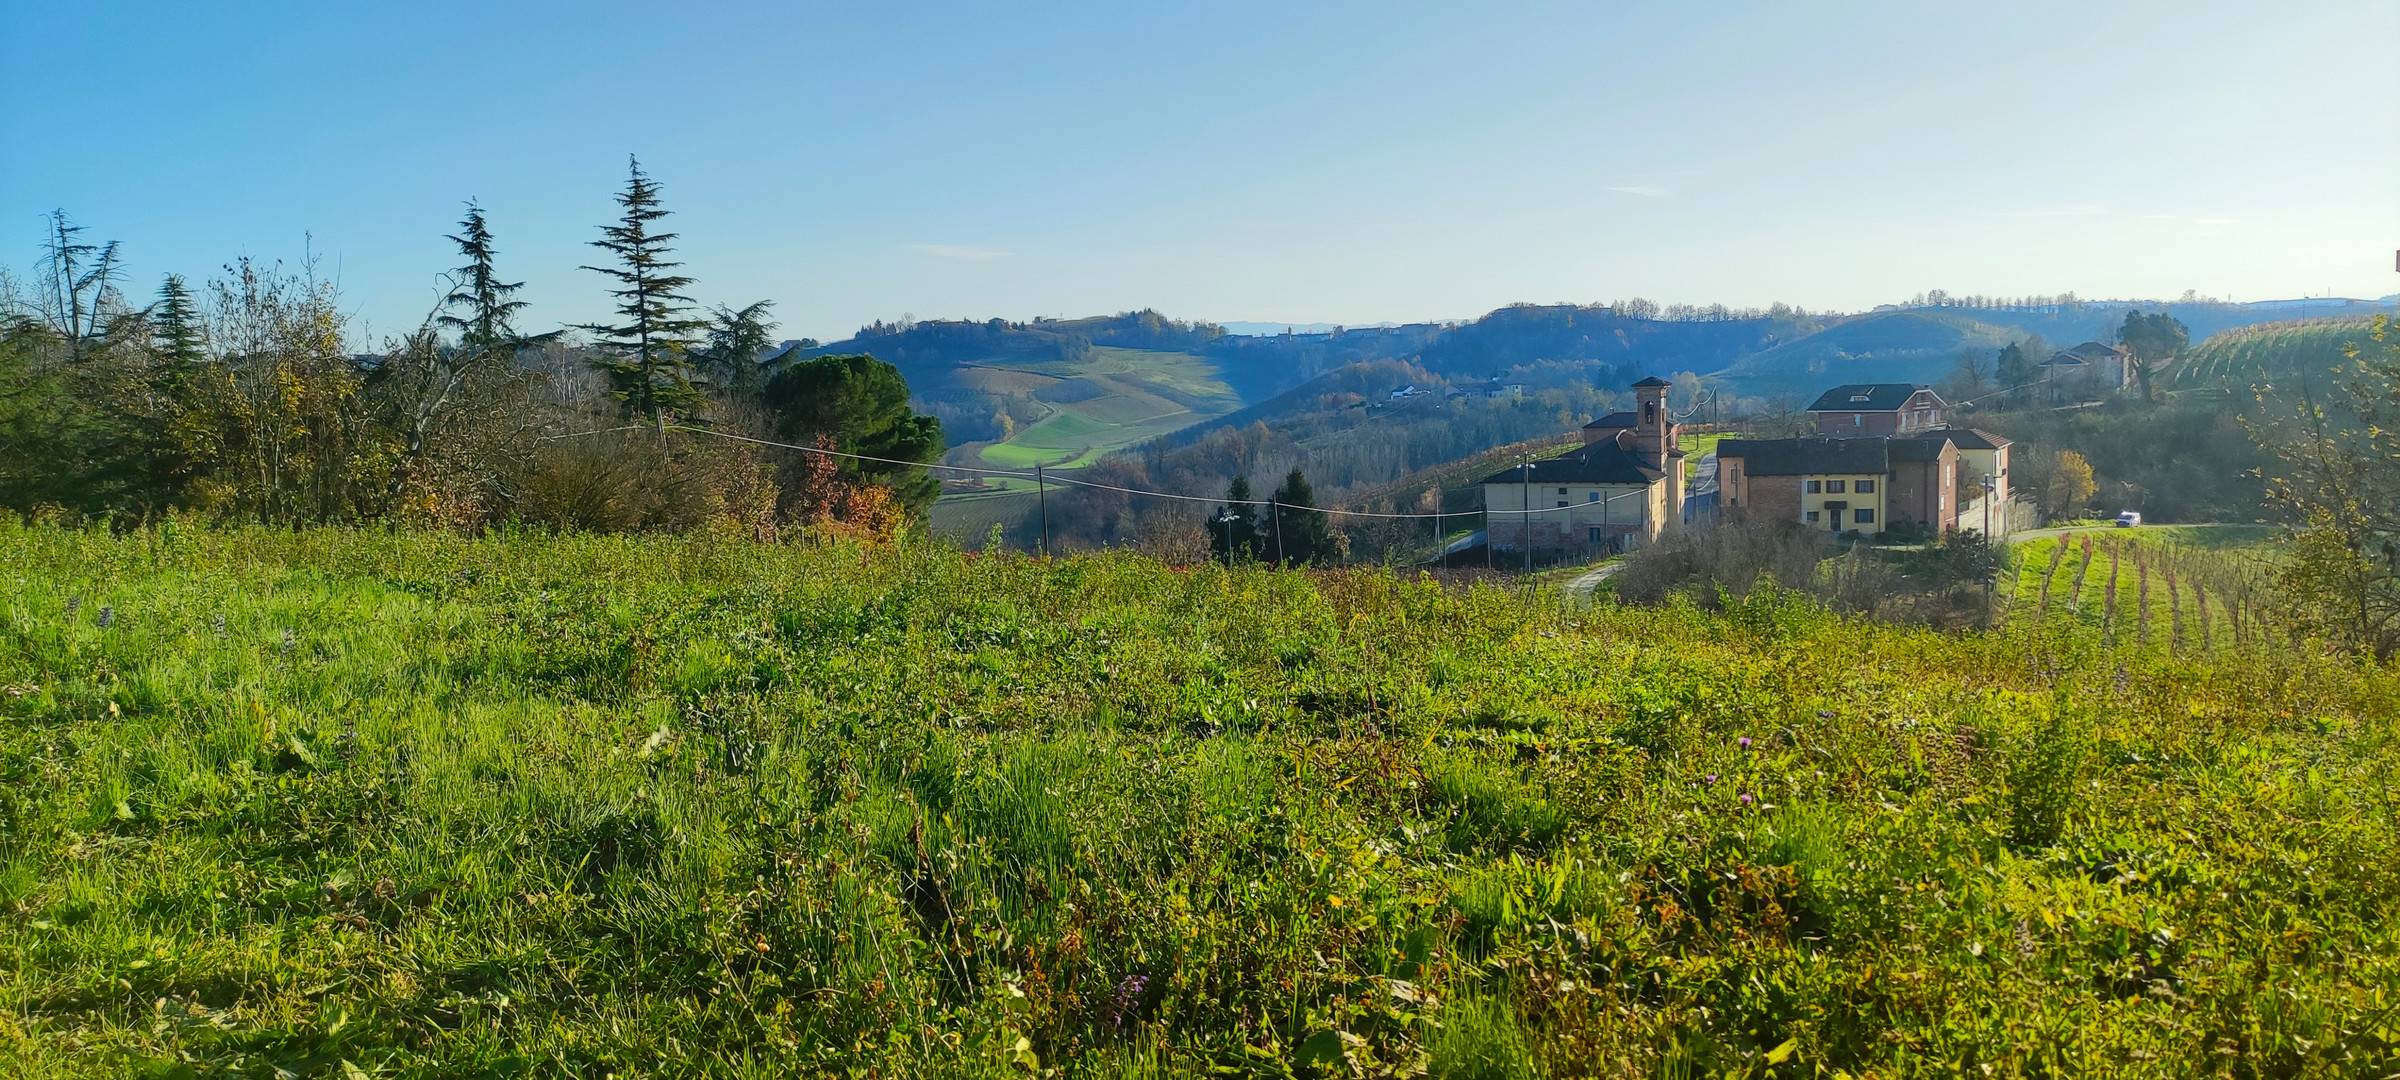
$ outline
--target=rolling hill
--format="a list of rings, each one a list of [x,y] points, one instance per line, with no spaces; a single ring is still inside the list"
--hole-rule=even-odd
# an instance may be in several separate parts
[[[1768,396],[1779,393],[1810,395],[1830,385],[1860,382],[1898,382],[1933,383],[1948,374],[1962,348],[1997,349],[2025,335],[1946,310],[1929,308],[1874,313],[1840,320],[1816,332],[1751,353],[1710,375],[1746,395]]]
[[[2171,372],[2168,384],[2173,390],[2229,389],[2239,390],[2294,372],[2323,373],[2344,360],[2346,347],[2372,348],[2371,318],[2347,318],[2267,323],[2219,332],[2189,350]]]

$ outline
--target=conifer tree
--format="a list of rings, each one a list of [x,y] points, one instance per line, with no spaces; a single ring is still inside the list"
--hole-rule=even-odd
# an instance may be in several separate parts
[[[687,316],[693,302],[683,293],[693,279],[670,272],[682,263],[667,260],[676,233],[651,231],[652,224],[670,213],[659,206],[658,185],[639,168],[638,159],[629,159],[629,182],[617,200],[624,209],[618,224],[601,226],[604,238],[591,244],[615,255],[617,266],[583,266],[611,278],[619,286],[611,290],[619,323],[580,325],[597,336],[611,355],[592,361],[606,376],[627,417],[647,417],[664,445],[667,412],[700,403],[702,395],[693,382],[685,355],[706,323]]]
[[[704,368],[717,387],[738,396],[753,397],[762,389],[765,381],[758,360],[772,343],[771,336],[776,324],[767,315],[773,301],[759,301],[737,310],[722,305],[714,309],[705,348],[700,352]]]
[[[198,308],[181,274],[168,274],[161,287],[158,299],[149,310],[152,353],[165,372],[178,379],[204,360],[205,327]]]
[[[1301,470],[1295,467],[1272,496],[1274,505],[1272,511],[1277,517],[1284,565],[1318,565],[1334,560],[1336,553],[1328,516],[1315,509],[1313,489]]]
[[[470,199],[460,226],[462,233],[448,236],[468,262],[452,271],[456,284],[443,300],[444,312],[437,319],[438,325],[458,331],[462,348],[471,354],[491,353],[515,344],[519,338],[511,322],[516,313],[528,305],[514,298],[525,284],[500,282],[494,267],[495,245],[482,208]]]
[[[1210,522],[1210,541],[1214,557],[1230,566],[1238,562],[1255,560],[1261,557],[1261,536],[1258,518],[1248,504],[1253,498],[1246,475],[1237,475],[1230,482],[1226,496],[1227,505],[1221,506]]]

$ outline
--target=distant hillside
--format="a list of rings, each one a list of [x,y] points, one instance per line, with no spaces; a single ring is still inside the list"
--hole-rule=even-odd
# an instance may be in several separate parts
[[[2222,388],[2237,391],[2296,372],[2323,373],[2343,360],[2345,346],[2371,347],[2371,318],[2346,318],[2268,323],[2225,330],[2189,349],[2170,373],[2168,387],[2178,390]]]
[[[1726,313],[1726,317],[1665,319],[1623,316],[1613,307],[1521,304],[1498,309],[1473,322],[1450,328],[1426,346],[1419,361],[1429,370],[1452,377],[1504,375],[1513,370],[1597,362],[1617,371],[1668,376],[1681,371],[1707,372],[1723,368],[1743,356],[1816,330],[1820,321],[1807,316]]]
[[[1928,308],[1874,313],[1842,319],[1814,333],[1752,353],[1711,375],[1743,394],[1762,396],[1787,393],[1809,396],[1829,386],[1855,382],[1937,382],[1951,371],[1962,348],[1996,350],[2024,335],[1943,309]]]
[[[1434,325],[1256,337],[1229,335],[1213,324],[1184,322],[1147,311],[1075,320],[932,321],[868,326],[849,339],[797,350],[803,356],[865,352],[898,366],[909,381],[918,407],[940,417],[952,447],[951,462],[1009,468],[1083,465],[1103,454],[1266,400],[1317,373],[1351,364],[1415,353],[1440,330]]]

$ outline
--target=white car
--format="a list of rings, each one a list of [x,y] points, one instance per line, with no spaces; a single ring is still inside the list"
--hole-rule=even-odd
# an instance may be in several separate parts
[[[2124,510],[2115,518],[2114,527],[2121,528],[2130,528],[2140,526],[2142,519],[2140,513],[2129,510]]]

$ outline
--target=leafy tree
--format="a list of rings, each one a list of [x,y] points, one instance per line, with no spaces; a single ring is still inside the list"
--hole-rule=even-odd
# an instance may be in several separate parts
[[[528,305],[515,297],[525,283],[503,283],[494,270],[495,245],[482,209],[471,200],[460,224],[461,233],[448,236],[467,261],[452,272],[455,284],[443,301],[444,312],[436,319],[437,325],[459,332],[461,349],[472,354],[483,354],[514,346],[520,339],[511,322],[516,313]]]
[[[601,226],[604,238],[591,244],[616,256],[617,266],[584,266],[615,281],[617,323],[580,325],[597,336],[610,355],[592,362],[605,374],[627,417],[647,417],[664,445],[667,413],[695,406],[704,399],[692,380],[685,356],[696,334],[708,324],[685,315],[693,304],[683,293],[693,279],[668,272],[683,264],[667,260],[676,233],[652,231],[652,224],[671,213],[659,207],[658,185],[639,168],[638,159],[629,159],[629,182],[617,199],[624,212],[617,224]]]
[[[1316,510],[1313,489],[1302,471],[1295,467],[1272,496],[1274,514],[1279,525],[1281,554],[1284,565],[1319,565],[1336,561],[1339,555],[1328,515]]]
[[[2372,350],[2351,346],[2342,381],[2332,402],[2322,405],[2305,392],[2282,423],[2261,426],[2253,434],[2276,449],[2283,464],[2268,481],[2269,502],[2287,511],[2295,522],[2278,575],[2304,621],[2332,638],[2386,659],[2400,653],[2400,339],[2389,316],[2377,315],[2372,326]]]
[[[2128,350],[2144,398],[2151,396],[2152,373],[2178,354],[2189,342],[2189,328],[2165,312],[2145,313],[2138,311],[2128,311],[2124,324],[2118,331],[2119,342]]]
[[[2072,450],[2059,451],[2049,479],[2048,496],[2052,513],[2061,516],[2066,516],[2087,504],[2097,490],[2092,467],[2082,455]]]
[[[1255,560],[1261,557],[1262,536],[1258,516],[1248,504],[1253,497],[1246,475],[1235,475],[1228,486],[1225,505],[1219,507],[1209,520],[1211,552],[1214,558],[1230,566],[1238,562]]]
[[[845,460],[842,473],[887,486],[912,514],[921,515],[939,494],[939,484],[921,465],[936,461],[945,448],[940,421],[910,409],[908,383],[896,367],[865,354],[821,356],[787,367],[767,383],[761,397],[775,417],[775,429],[784,441],[809,445],[819,436],[828,437],[841,452],[884,460],[874,461]]]
[[[714,309],[705,345],[699,354],[702,368],[718,388],[740,397],[754,397],[766,381],[758,360],[773,343],[772,333],[777,324],[767,316],[774,302],[762,300],[737,310],[721,305]]]

